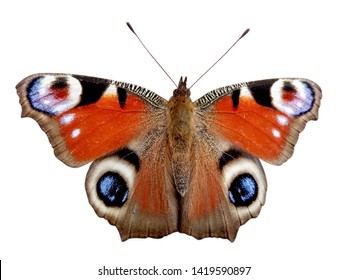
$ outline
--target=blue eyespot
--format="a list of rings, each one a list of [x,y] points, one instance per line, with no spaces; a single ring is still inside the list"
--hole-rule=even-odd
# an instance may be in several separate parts
[[[257,183],[252,175],[248,174],[241,174],[236,177],[231,184],[228,191],[230,201],[236,206],[248,206],[256,199],[258,192],[258,188]]]
[[[33,79],[28,85],[27,90],[28,94],[27,96],[31,106],[33,109],[51,116],[55,116],[67,111],[72,108],[78,105],[81,99],[82,91],[82,86],[80,82],[75,78],[71,76],[61,75],[44,75]]]
[[[106,206],[114,206],[121,207],[127,201],[129,191],[125,181],[118,173],[112,172],[106,172],[99,180],[97,183],[97,193],[100,199],[104,202]]]

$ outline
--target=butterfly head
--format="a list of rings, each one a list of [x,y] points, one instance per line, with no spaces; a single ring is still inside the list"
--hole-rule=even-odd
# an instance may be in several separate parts
[[[178,85],[177,89],[174,90],[173,95],[174,96],[190,96],[190,91],[188,87],[187,89],[187,78],[186,76],[183,80],[183,77],[181,77]]]

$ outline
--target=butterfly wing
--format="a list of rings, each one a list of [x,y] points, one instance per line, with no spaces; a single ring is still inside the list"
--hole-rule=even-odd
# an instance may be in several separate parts
[[[113,151],[119,147],[126,145],[132,139],[151,130],[149,115],[157,116],[161,114],[166,101],[151,91],[130,84],[97,78],[64,74],[37,74],[28,77],[19,83],[17,89],[22,107],[22,117],[33,117],[47,134],[57,157],[69,166],[80,166]]]
[[[87,174],[86,185],[87,194],[90,202],[99,217],[103,217],[108,220],[110,224],[115,225],[118,229],[123,241],[129,238],[146,237],[160,238],[176,231],[178,226],[178,207],[176,191],[172,183],[169,167],[165,137],[160,134],[164,133],[159,131],[152,134],[150,138],[134,140],[126,147],[116,151],[111,155],[93,162]]]
[[[265,202],[265,198],[267,185],[265,174],[258,159],[249,155],[245,152],[218,137],[214,137],[205,130],[195,144],[196,149],[192,157],[193,164],[190,185],[182,201],[182,214],[181,218],[180,231],[193,236],[198,239],[209,237],[216,237],[229,239],[230,241],[234,240],[240,226],[250,219],[255,217],[259,214],[261,207]]]
[[[58,158],[70,166],[79,166],[96,159],[90,168],[86,181],[86,188],[89,200],[97,214],[117,226],[123,240],[133,237],[161,237],[178,230],[198,238],[213,236],[234,240],[239,227],[252,217],[256,217],[265,201],[266,189],[266,178],[260,163],[256,156],[278,165],[290,157],[299,134],[309,119],[316,119],[322,91],[314,82],[302,79],[291,79],[269,80],[240,84],[215,90],[196,101],[196,131],[191,158],[191,171],[189,187],[184,197],[178,200],[172,181],[171,159],[165,132],[165,100],[148,90],[129,84],[82,76],[59,74],[37,74],[24,79],[17,87],[23,109],[23,116],[29,116],[35,119],[47,134]]]
[[[291,157],[300,132],[304,129],[307,121],[317,119],[320,102],[322,96],[320,87],[310,80],[289,78],[287,79],[272,79],[239,84],[220,88],[210,92],[195,102],[200,110],[201,117],[211,123],[210,130],[213,135],[218,135],[222,138],[229,141],[238,147],[259,158],[273,164],[281,164]]]
[[[96,160],[90,168],[86,180],[86,188],[89,200],[97,214],[117,226],[123,240],[132,237],[161,237],[177,230],[177,207],[176,198],[165,166],[165,149],[160,149],[164,146],[165,106],[167,101],[149,90],[130,84],[97,78],[64,74],[36,74],[26,78],[16,86],[22,107],[22,116],[35,119],[48,136],[57,158],[70,166],[77,167],[92,161]]]
[[[183,199],[180,231],[191,235],[199,239],[210,236],[226,238],[233,241],[240,226],[258,215],[265,201],[267,185],[265,174],[257,157],[274,164],[281,164],[291,156],[299,134],[304,128],[307,121],[317,118],[321,95],[321,91],[318,85],[306,79],[271,79],[223,87],[210,92],[195,102],[197,118],[196,126],[197,132],[192,159],[192,172],[190,185]]]

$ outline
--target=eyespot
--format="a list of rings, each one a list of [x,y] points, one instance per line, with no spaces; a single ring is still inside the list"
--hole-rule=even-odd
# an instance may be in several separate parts
[[[28,93],[28,99],[32,107],[36,110],[52,115],[58,115],[78,105],[81,99],[82,87],[79,81],[75,78],[71,76],[67,76],[45,75],[32,80],[27,89]]]
[[[101,176],[97,183],[97,193],[100,199],[108,206],[114,206],[121,207],[126,202],[129,192],[129,190],[125,181],[122,176],[121,176],[116,172],[107,172]]]
[[[126,147],[123,147],[110,156],[96,160],[90,167],[86,179],[86,190],[90,204],[94,209],[98,216],[106,218],[112,224],[116,224],[117,219],[125,214],[127,210],[127,203],[131,198],[134,192],[134,187],[138,171],[141,167],[140,159],[136,152]]]
[[[253,157],[239,149],[231,148],[222,154],[219,160],[219,167],[224,185],[225,196],[229,198],[229,202],[236,207],[237,212],[242,225],[244,223],[251,217],[256,217],[259,213],[262,206],[265,202],[267,184],[265,174],[260,162],[257,158]]]
[[[247,174],[242,174],[237,176],[232,182],[228,190],[228,193],[230,201],[236,206],[247,206],[251,204],[256,198],[258,193],[258,186],[256,181],[252,175],[245,173]]]
[[[291,116],[299,116],[309,111],[312,107],[314,103],[314,91],[310,84],[304,81],[298,80],[290,80],[280,79],[273,84],[271,88],[272,105],[277,109]]]

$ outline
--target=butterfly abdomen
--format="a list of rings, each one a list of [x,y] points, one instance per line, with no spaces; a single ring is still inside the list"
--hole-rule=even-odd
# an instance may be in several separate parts
[[[194,135],[194,123],[195,107],[189,96],[185,95],[181,96],[173,96],[168,103],[167,118],[167,132],[168,142],[172,165],[173,179],[177,192],[178,191],[183,197],[187,189],[189,182],[191,167],[191,154]]]

